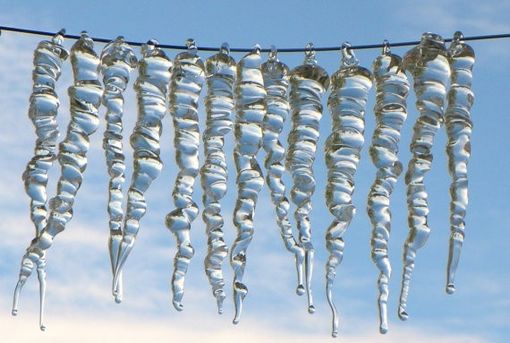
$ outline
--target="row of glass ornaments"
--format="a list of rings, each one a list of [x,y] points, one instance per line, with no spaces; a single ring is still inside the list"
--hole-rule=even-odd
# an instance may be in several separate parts
[[[273,49],[263,64],[258,44],[236,64],[226,44],[203,63],[193,40],[187,40],[188,50],[177,55],[173,63],[153,39],[142,45],[140,61],[122,36],[106,45],[98,58],[92,39],[84,32],[69,51],[75,82],[69,89],[71,119],[64,140],[57,147],[58,129],[56,120],[59,102],[55,89],[64,62],[69,54],[63,46],[63,31],[48,41],[41,41],[34,52],[33,87],[29,111],[37,136],[34,154],[23,174],[26,192],[30,198],[30,215],[37,231],[23,257],[11,313],[16,316],[21,289],[33,271],[37,271],[40,289],[40,329],[45,330],[43,323],[46,255],[55,238],[72,218],[72,207],[86,168],[90,135],[98,129],[100,104],[106,107],[106,127],[103,144],[110,179],[108,208],[110,233],[109,248],[113,278],[112,292],[117,302],[122,300],[122,269],[134,245],[146,207],[144,194],[163,169],[160,154],[161,119],[169,112],[174,123],[176,159],[179,170],[173,193],[175,209],[166,216],[166,225],[178,240],[172,281],[173,305],[181,312],[185,276],[194,251],[190,239],[190,228],[199,213],[199,207],[192,199],[195,181],[200,173],[203,192],[202,217],[206,224],[208,251],[205,261],[205,270],[220,313],[225,296],[222,264],[228,253],[222,229],[224,223],[220,203],[227,189],[227,169],[223,138],[234,130],[238,194],[233,216],[238,235],[230,250],[230,263],[234,272],[233,288],[235,308],[234,323],[239,323],[243,300],[249,291],[243,281],[247,249],[253,237],[255,205],[265,179],[255,156],[262,147],[265,151],[266,183],[270,189],[278,226],[287,250],[294,255],[297,272],[297,295],[307,294],[309,313],[314,312],[311,284],[314,254],[310,224],[311,200],[316,184],[312,167],[315,159],[322,111],[321,98],[329,88],[328,108],[334,123],[325,148],[328,172],[326,201],[333,218],[326,235],[329,256],[326,267],[326,292],[333,316],[332,335],[338,335],[338,316],[333,300],[333,284],[337,267],[343,259],[344,235],[355,213],[352,197],[356,170],[364,140],[364,114],[369,90],[375,83],[377,124],[369,151],[378,173],[368,196],[368,212],[372,226],[372,258],[378,269],[380,333],[388,331],[387,311],[388,285],[391,269],[387,251],[391,224],[390,195],[403,168],[397,157],[401,129],[407,116],[406,100],[410,87],[406,71],[413,77],[419,115],[415,124],[411,147],[412,156],[405,176],[410,230],[404,248],[404,266],[398,316],[405,321],[409,286],[417,250],[425,244],[430,231],[427,222],[428,209],[424,178],[431,166],[433,137],[445,122],[448,138],[447,151],[451,178],[451,230],[446,291],[454,293],[454,278],[464,236],[464,220],[467,202],[467,165],[470,154],[471,119],[470,111],[474,98],[471,86],[474,51],[463,41],[461,32],[456,32],[449,49],[438,34],[424,33],[421,42],[402,58],[391,53],[388,43],[373,63],[372,72],[360,66],[348,43],[343,44],[341,68],[330,77],[317,63],[313,46],[307,44],[304,63],[290,71]],[[138,118],[130,142],[134,152],[134,169],[123,212],[124,156],[122,141],[124,92],[133,68],[138,68],[138,78],[134,84],[138,106]],[[208,87],[205,102],[207,118],[202,140],[205,158],[201,167],[198,160],[200,144],[198,98],[205,83]],[[47,201],[48,171],[56,159],[60,162],[61,172],[55,197]],[[282,178],[286,169],[292,176],[290,199],[294,204],[298,233],[296,238],[289,222],[290,205]],[[290,112],[292,124],[286,152],[278,137]]]

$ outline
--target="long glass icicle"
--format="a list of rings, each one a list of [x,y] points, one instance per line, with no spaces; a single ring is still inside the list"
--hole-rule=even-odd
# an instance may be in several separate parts
[[[59,135],[56,118],[60,103],[55,90],[55,85],[61,74],[61,68],[64,61],[68,58],[69,52],[62,46],[64,30],[62,30],[53,37],[51,41],[41,41],[34,52],[33,63],[34,67],[32,75],[33,81],[33,87],[30,99],[29,116],[34,125],[37,138],[34,151],[34,155],[27,165],[22,177],[26,192],[30,198],[30,213],[31,219],[35,226],[35,236],[39,235],[47,223],[48,216],[47,203],[47,194],[48,172],[56,158],[57,139]]]
[[[267,60],[261,67],[267,94],[266,102],[267,106],[267,112],[264,119],[263,134],[263,147],[266,153],[265,163],[265,167],[267,171],[266,182],[271,192],[271,198],[275,208],[276,214],[276,220],[279,227],[281,236],[287,250],[294,254],[296,266],[298,283],[296,292],[299,296],[305,293],[303,278],[304,250],[294,237],[291,224],[288,217],[290,206],[289,200],[286,195],[286,189],[282,179],[285,168],[283,164],[285,157],[285,149],[280,141],[279,136],[283,128],[284,123],[289,114],[290,108],[288,97],[289,79],[289,67],[277,59],[277,52],[274,47]]]
[[[441,36],[430,33],[424,33],[419,45],[409,51],[404,57],[404,68],[412,74],[414,81],[414,88],[416,95],[416,106],[420,113],[414,127],[414,131],[410,148],[412,155],[405,178],[407,188],[408,222],[410,227],[408,236],[404,245],[403,260],[404,264],[398,313],[400,319],[405,320],[409,317],[406,311],[410,280],[413,272],[417,250],[425,245],[430,233],[430,229],[427,222],[427,218],[429,211],[427,200],[428,196],[424,183],[424,177],[431,167],[433,157],[431,151],[435,135],[441,126],[444,119],[444,113],[446,101],[447,89],[450,77],[450,68],[444,42]]]
[[[449,60],[452,73],[451,78],[451,85],[448,95],[448,105],[445,116],[445,120],[448,139],[446,151],[448,156],[448,166],[452,181],[450,188],[451,199],[450,208],[450,236],[446,291],[450,294],[455,292],[454,278],[459,261],[464,238],[465,226],[464,220],[468,203],[468,187],[467,170],[468,162],[471,152],[471,138],[472,124],[470,111],[474,101],[474,94],[471,88],[472,84],[472,71],[475,61],[475,53],[471,46],[462,41],[462,32],[456,32],[449,48]]]
[[[108,187],[109,195],[108,203],[109,225],[110,234],[108,244],[111,266],[113,274],[117,261],[119,248],[122,237],[122,222],[124,214],[122,206],[123,200],[123,187],[125,179],[125,156],[123,150],[123,123],[124,99],[123,94],[129,81],[130,73],[137,65],[137,60],[134,52],[129,45],[125,43],[123,37],[118,37],[117,39],[107,44],[104,48],[101,55],[101,70],[103,77],[104,91],[102,102],[106,109],[106,129],[104,133],[103,146],[110,178]],[[120,275],[117,287],[114,291],[115,301],[120,303],[122,299],[122,279]]]
[[[93,49],[93,42],[84,31],[79,39],[73,46],[71,50],[71,60],[74,76],[74,85],[69,88],[71,120],[68,127],[66,136],[59,146],[58,160],[61,166],[61,175],[58,181],[56,196],[50,200],[49,205],[51,210],[47,224],[41,232],[31,243],[22,259],[19,279],[15,290],[12,313],[17,314],[18,300],[22,288],[35,267],[37,269],[40,291],[40,329],[45,330],[43,316],[46,285],[46,252],[51,246],[56,235],[65,230],[66,224],[72,219],[75,197],[82,183],[83,177],[87,164],[87,154],[89,147],[89,136],[96,131],[99,123],[98,110],[101,102],[102,90],[98,75],[99,59]]]
[[[206,224],[208,251],[204,261],[205,271],[212,289],[213,294],[217,301],[218,312],[223,314],[223,302],[225,298],[224,283],[222,264],[228,253],[228,249],[223,237],[223,229],[224,221],[221,211],[220,200],[226,195],[228,174],[226,158],[224,147],[224,137],[232,131],[233,122],[232,115],[234,108],[234,97],[233,90],[236,74],[236,62],[229,54],[228,44],[224,43],[219,52],[206,60],[207,92],[205,103],[207,116],[206,127],[203,137],[205,161],[201,169],[201,183],[203,190],[202,198],[204,206],[202,214],[203,219]]]
[[[388,254],[388,245],[391,229],[390,197],[399,176],[404,168],[398,158],[400,132],[407,117],[407,105],[406,101],[410,87],[408,79],[402,67],[402,58],[390,52],[387,42],[381,55],[377,57],[373,64],[373,71],[376,88],[376,102],[374,109],[376,120],[376,126],[372,138],[372,144],[370,148],[370,155],[377,171],[375,180],[369,192],[367,210],[372,225],[371,246],[371,257],[379,271],[379,275],[377,283],[379,292],[378,303],[380,326],[379,331],[385,334],[388,330],[387,305],[389,290],[389,283],[391,271],[391,266]]]
[[[290,101],[292,117],[292,128],[288,138],[288,153],[286,159],[286,167],[292,174],[293,184],[291,192],[291,200],[296,205],[295,216],[299,233],[299,241],[305,252],[304,268],[305,274],[305,286],[307,297],[309,313],[315,313],[311,286],[313,267],[314,250],[311,238],[311,231],[310,214],[312,209],[311,198],[315,190],[316,182],[313,173],[313,164],[315,160],[319,133],[319,123],[322,116],[323,107],[321,103],[321,98],[329,86],[329,77],[326,71],[316,63],[314,46],[310,42],[306,48],[304,63],[291,71],[290,76],[291,89],[290,94]]]
[[[248,292],[246,285],[242,282],[246,264],[246,253],[254,233],[254,216],[257,199],[264,182],[261,169],[255,157],[262,145],[263,133],[262,128],[266,110],[266,93],[261,68],[260,46],[256,45],[252,51],[244,56],[238,63],[235,90],[236,118],[235,125],[235,141],[234,156],[237,173],[238,196],[235,207],[233,218],[234,224],[237,229],[237,235],[230,252],[230,262],[234,272],[233,289],[234,293],[235,315],[232,323],[237,324],[240,319],[243,301]]]
[[[166,216],[166,226],[175,235],[177,243],[177,250],[174,260],[174,268],[172,280],[173,306],[179,311],[183,310],[182,300],[184,293],[184,281],[190,261],[194,254],[194,249],[191,244],[190,235],[191,224],[197,216],[199,211],[197,204],[192,200],[195,180],[199,172],[199,147],[200,141],[199,133],[198,102],[199,97],[205,77],[205,67],[197,52],[195,42],[191,39],[186,42],[188,50],[177,55],[174,62],[174,68],[171,80],[169,103],[169,111],[172,116],[175,131],[174,140],[176,162],[180,170],[177,176],[174,189],[172,194],[176,208]]]
[[[328,178],[326,190],[326,203],[330,212],[335,218],[326,231],[326,247],[329,252],[329,256],[326,266],[326,295],[332,311],[332,336],[336,337],[338,333],[339,320],[336,308],[333,301],[333,286],[336,274],[336,267],[342,262],[344,247],[344,235],[354,217],[356,210],[352,202],[352,196],[355,185],[355,175],[360,158],[360,152],[364,143],[364,114],[369,91],[372,85],[372,76],[370,71],[360,66],[347,42],[342,47],[342,60],[340,69],[331,77],[331,92],[328,103],[333,123],[333,130],[326,142],[325,157],[328,170]]]
[[[130,144],[134,151],[133,165],[134,164],[130,187],[127,194],[127,206],[122,233],[122,240],[120,244],[112,288],[113,293],[118,289],[119,278],[124,265],[135,243],[136,237],[140,228],[140,220],[145,214],[147,209],[145,194],[152,183],[159,175],[163,166],[160,157],[160,138],[162,130],[162,120],[167,111],[168,90],[171,76],[172,62],[158,46],[158,41],[150,40],[141,47],[142,58],[138,64],[138,71],[139,75],[134,86],[136,93],[138,105],[138,117],[134,130],[130,137]]]

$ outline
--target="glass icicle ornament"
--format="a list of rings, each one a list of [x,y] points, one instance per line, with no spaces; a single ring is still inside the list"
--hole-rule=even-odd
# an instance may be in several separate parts
[[[373,163],[377,169],[376,178],[369,192],[367,210],[372,225],[371,246],[371,257],[379,272],[378,283],[378,303],[380,326],[379,331],[385,334],[388,330],[387,305],[389,290],[389,281],[391,273],[391,266],[388,254],[388,244],[391,228],[390,198],[398,178],[404,168],[398,158],[400,133],[407,116],[407,105],[406,101],[410,87],[408,79],[402,67],[402,58],[390,52],[389,43],[386,41],[381,55],[377,57],[373,64],[373,72],[376,89],[376,102],[374,109],[377,124],[372,137],[372,144],[370,148],[370,154]]]
[[[289,200],[286,195],[286,189],[282,179],[285,168],[283,164],[285,157],[285,147],[280,143],[279,136],[283,129],[284,122],[288,116],[290,109],[288,97],[289,79],[289,68],[282,62],[278,60],[276,48],[273,47],[268,59],[261,67],[263,75],[265,88],[267,93],[266,101],[267,107],[267,112],[264,119],[263,134],[263,147],[266,153],[265,163],[265,167],[267,171],[266,182],[271,192],[271,198],[274,205],[281,236],[287,250],[295,256],[298,284],[296,291],[297,295],[303,295],[305,291],[303,276],[304,250],[294,237],[291,224],[288,217],[290,206]]]
[[[407,193],[409,233],[404,246],[403,260],[404,266],[401,285],[401,289],[398,313],[400,319],[405,320],[409,317],[406,311],[410,280],[413,272],[417,250],[425,245],[430,233],[427,218],[429,210],[427,199],[428,195],[424,183],[424,177],[431,167],[433,157],[431,151],[435,135],[441,126],[444,119],[444,113],[446,101],[447,89],[450,77],[450,68],[444,41],[440,35],[424,32],[419,45],[409,51],[404,57],[403,65],[405,69],[410,71],[413,77],[416,96],[416,106],[420,113],[414,127],[414,131],[410,148],[412,155],[405,178]]]
[[[450,207],[450,236],[446,291],[450,294],[455,292],[454,278],[459,261],[464,238],[465,226],[464,220],[468,203],[468,187],[467,170],[468,162],[471,152],[471,140],[472,124],[470,111],[474,101],[474,94],[471,88],[472,84],[472,71],[475,61],[475,54],[473,48],[464,42],[462,32],[456,32],[449,48],[449,60],[451,71],[451,86],[448,93],[448,105],[445,116],[446,129],[448,138],[447,150],[449,172],[452,178],[450,189],[451,198]]]
[[[58,160],[61,166],[61,175],[58,181],[56,196],[50,200],[49,205],[51,211],[46,226],[31,243],[22,259],[18,283],[15,290],[12,313],[17,313],[19,295],[24,284],[35,268],[37,269],[40,291],[40,329],[45,331],[44,320],[44,307],[46,284],[46,253],[51,246],[55,237],[64,230],[67,223],[72,219],[73,213],[72,207],[77,193],[82,183],[83,177],[87,164],[87,154],[89,147],[89,136],[95,132],[99,124],[98,111],[103,91],[99,79],[98,71],[99,67],[99,59],[93,48],[93,40],[83,31],[80,38],[71,48],[71,61],[74,77],[74,85],[69,88],[71,121],[68,126],[66,137],[59,145]]]
[[[238,195],[233,216],[233,220],[237,230],[237,235],[230,252],[230,262],[234,272],[233,289],[234,293],[235,315],[232,323],[237,324],[240,319],[243,301],[248,292],[247,286],[243,283],[243,279],[246,263],[246,253],[254,233],[254,216],[258,195],[263,185],[264,181],[260,167],[257,161],[256,156],[262,145],[263,133],[263,121],[266,114],[266,93],[261,68],[261,61],[260,46],[256,45],[252,51],[247,54],[238,62],[235,89],[235,95],[236,117],[234,130],[235,136],[234,158],[237,172]]]
[[[135,127],[130,137],[130,143],[133,150],[133,170],[131,178],[131,184],[127,194],[127,206],[117,260],[112,288],[113,293],[118,289],[118,284],[123,267],[135,243],[136,237],[140,228],[140,220],[145,215],[147,207],[144,195],[152,183],[159,175],[163,166],[160,157],[160,140],[162,128],[162,120],[166,114],[168,93],[172,67],[172,62],[158,46],[158,41],[150,40],[140,48],[142,57],[138,64],[138,77],[134,85],[138,106],[138,115]]]
[[[291,200],[296,205],[295,216],[299,233],[299,241],[305,252],[304,266],[305,276],[305,289],[307,294],[308,308],[309,313],[315,313],[311,285],[313,266],[314,249],[311,239],[311,230],[310,215],[312,208],[311,198],[315,190],[316,182],[313,173],[313,165],[316,156],[317,144],[319,137],[319,123],[322,116],[323,107],[321,103],[321,98],[329,86],[329,77],[326,71],[316,63],[314,45],[310,42],[306,47],[304,63],[291,71],[290,76],[290,102],[292,117],[292,128],[288,138],[288,152],[286,158],[286,167],[292,174],[293,184],[291,192]]]
[[[329,252],[329,256],[326,266],[326,295],[333,314],[332,325],[332,336],[336,337],[338,333],[339,320],[336,308],[333,301],[333,286],[337,267],[343,259],[344,241],[343,237],[356,211],[355,207],[352,203],[352,195],[354,191],[355,182],[354,178],[360,158],[360,152],[364,143],[364,114],[369,91],[372,85],[372,76],[370,71],[360,66],[348,43],[343,43],[342,48],[342,60],[340,69],[331,77],[331,93],[328,100],[328,105],[333,123],[332,132],[326,141],[325,156],[328,173],[328,178],[326,190],[326,203],[330,212],[335,218],[326,231],[326,247]]]
[[[103,146],[110,178],[108,187],[109,197],[108,201],[109,227],[110,233],[108,243],[112,272],[113,274],[117,261],[119,248],[122,237],[122,222],[124,215],[122,207],[123,199],[123,187],[125,180],[125,156],[123,150],[123,123],[124,99],[123,94],[129,81],[130,73],[137,65],[137,60],[133,50],[125,42],[123,37],[120,36],[105,46],[101,54],[101,71],[103,78],[104,91],[102,102],[106,109],[106,129],[104,133]],[[120,303],[122,299],[122,279],[120,276],[117,287],[114,291],[115,301]]]
[[[37,237],[47,224],[48,217],[47,202],[47,194],[48,172],[56,158],[57,141],[59,136],[58,125],[56,120],[60,102],[55,90],[55,85],[61,74],[62,63],[69,57],[69,52],[62,46],[65,30],[61,29],[50,41],[46,40],[40,42],[34,52],[32,77],[33,81],[32,93],[30,97],[29,117],[34,125],[37,138],[34,150],[34,155],[28,163],[22,176],[27,194],[30,198],[30,216],[35,228],[35,236]]]
[[[176,160],[179,170],[172,195],[176,209],[166,215],[166,226],[175,235],[177,243],[177,252],[174,258],[174,268],[172,280],[173,305],[177,311],[183,310],[182,300],[184,293],[184,281],[190,261],[194,254],[194,249],[191,244],[190,237],[191,224],[199,213],[198,205],[192,200],[195,180],[199,172],[199,151],[200,139],[199,135],[198,102],[199,97],[205,77],[205,66],[197,53],[197,49],[194,41],[190,38],[186,43],[188,50],[177,55],[174,62],[174,67],[171,81],[169,101],[169,111],[172,117],[175,131],[174,138],[174,144],[176,151]]]
[[[207,116],[206,127],[203,137],[205,161],[200,171],[203,194],[202,198],[204,206],[202,214],[203,219],[206,224],[208,251],[204,261],[205,271],[212,289],[213,296],[217,299],[218,313],[223,313],[223,302],[225,298],[224,283],[222,264],[228,253],[228,249],[224,239],[223,229],[224,221],[221,211],[220,200],[226,195],[228,174],[226,158],[224,147],[224,137],[232,131],[233,124],[232,115],[234,108],[234,97],[233,90],[236,74],[236,62],[230,55],[228,44],[224,43],[218,53],[208,58],[205,64],[207,79],[207,93],[205,104]]]

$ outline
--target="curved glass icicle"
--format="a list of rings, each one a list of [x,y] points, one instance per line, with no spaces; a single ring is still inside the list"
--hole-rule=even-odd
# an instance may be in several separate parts
[[[138,64],[138,77],[134,85],[138,106],[138,115],[136,125],[130,137],[130,143],[133,150],[133,169],[130,187],[127,194],[127,206],[122,233],[122,239],[120,243],[112,288],[113,293],[118,289],[119,278],[125,262],[133,248],[140,226],[140,220],[145,214],[147,207],[144,195],[152,183],[159,175],[163,166],[160,157],[160,139],[162,128],[161,122],[167,111],[167,99],[172,67],[172,62],[158,46],[158,41],[151,40],[141,48],[142,58]]]
[[[61,166],[61,175],[58,181],[56,196],[50,200],[49,205],[51,211],[49,216],[47,225],[31,243],[22,259],[19,279],[15,290],[12,313],[17,314],[18,300],[22,288],[35,267],[37,270],[40,289],[40,329],[45,330],[43,318],[46,283],[45,278],[46,252],[51,246],[56,235],[65,230],[66,224],[72,219],[73,213],[72,207],[77,193],[82,183],[83,175],[87,165],[87,154],[89,147],[89,136],[96,131],[99,123],[98,110],[101,102],[102,90],[98,75],[99,59],[93,49],[93,41],[84,31],[79,39],[73,46],[71,50],[71,60],[74,76],[74,85],[69,88],[71,121],[68,126],[66,137],[59,146],[58,160]]]
[[[236,74],[236,62],[229,54],[228,44],[224,43],[218,53],[208,58],[205,63],[207,78],[207,93],[205,104],[207,116],[206,127],[203,137],[205,161],[200,171],[203,191],[202,199],[204,206],[202,214],[203,219],[206,224],[208,251],[204,261],[205,271],[212,289],[213,296],[217,299],[218,313],[223,313],[223,302],[225,298],[224,283],[222,264],[228,253],[228,249],[224,239],[223,229],[224,221],[221,211],[220,200],[226,195],[228,174],[226,158],[224,148],[224,136],[230,133],[233,125],[232,114],[234,107],[234,85]]]
[[[405,320],[409,317],[406,311],[410,280],[414,267],[417,250],[425,245],[430,233],[430,229],[427,222],[427,217],[429,212],[427,199],[428,195],[424,183],[424,177],[431,167],[432,161],[432,149],[434,137],[441,126],[444,119],[444,113],[446,101],[447,89],[450,77],[450,67],[448,62],[447,53],[444,42],[441,36],[430,33],[426,33],[422,36],[420,44],[405,54],[403,64],[405,69],[410,71],[414,80],[414,88],[416,95],[416,106],[420,113],[414,127],[414,131],[410,148],[412,155],[405,178],[407,188],[408,220],[410,228],[409,234],[404,245],[403,259],[404,264],[398,313],[400,319]]]
[[[408,79],[402,67],[402,58],[390,52],[388,43],[386,44],[381,55],[376,58],[373,64],[373,71],[376,90],[376,102],[374,109],[377,124],[372,137],[372,144],[370,148],[370,154],[373,163],[377,169],[376,177],[368,195],[367,211],[372,225],[371,244],[371,257],[379,271],[379,275],[377,284],[379,293],[378,304],[380,325],[379,329],[381,333],[386,333],[388,329],[387,304],[389,292],[389,281],[391,273],[391,266],[388,254],[388,244],[391,228],[390,198],[398,178],[404,168],[398,158],[398,155],[401,129],[407,117],[407,105],[406,101],[410,87]]]
[[[125,156],[123,150],[123,125],[122,120],[124,108],[124,99],[123,94],[129,81],[130,73],[137,65],[137,59],[134,52],[121,36],[105,46],[101,54],[101,71],[103,78],[104,91],[102,102],[106,109],[106,129],[104,133],[103,146],[110,178],[108,188],[109,196],[107,209],[109,216],[109,228],[110,232],[108,244],[112,271],[113,274],[117,261],[119,248],[122,237],[122,222],[124,215],[122,206],[123,200],[123,187],[125,180]],[[120,304],[122,297],[122,279],[120,275],[117,287],[114,291],[115,301]]]
[[[238,196],[233,216],[233,220],[237,230],[237,236],[231,248],[230,255],[230,262],[234,272],[233,289],[234,293],[235,315],[232,323],[237,324],[240,319],[243,301],[248,292],[246,285],[242,282],[246,264],[246,253],[254,233],[254,215],[257,199],[264,182],[261,169],[255,157],[262,145],[263,133],[262,128],[264,118],[266,114],[266,93],[261,69],[261,61],[260,48],[257,44],[254,49],[239,61],[237,67],[237,77],[235,87],[236,120],[234,129],[236,142],[234,150],[234,156],[237,173]]]
[[[313,267],[314,250],[311,239],[311,225],[309,217],[312,209],[311,198],[315,190],[316,182],[313,173],[313,165],[316,156],[317,144],[319,137],[319,123],[322,116],[323,107],[321,103],[321,98],[329,86],[329,77],[326,71],[318,65],[315,59],[315,52],[310,42],[306,49],[304,63],[290,71],[290,102],[292,117],[292,128],[288,138],[288,152],[286,158],[286,167],[292,174],[293,184],[291,192],[291,200],[296,205],[295,216],[299,233],[299,241],[305,252],[304,266],[305,276],[305,286],[307,297],[309,313],[314,313],[315,309],[313,302],[311,286]]]
[[[289,114],[290,108],[288,97],[289,79],[289,68],[282,62],[277,59],[277,50],[273,47],[268,59],[261,67],[267,94],[266,100],[267,108],[267,112],[264,119],[263,134],[263,147],[266,153],[265,163],[265,167],[267,171],[266,182],[271,192],[271,198],[274,205],[281,236],[287,250],[295,256],[298,284],[296,291],[297,295],[303,295],[305,291],[303,279],[304,250],[296,240],[292,231],[292,227],[288,217],[290,206],[289,200],[286,195],[286,189],[282,179],[285,168],[283,164],[285,157],[285,149],[279,140],[279,136],[283,128],[284,123]]]
[[[446,291],[451,295],[455,290],[454,279],[460,256],[464,238],[465,226],[464,220],[468,203],[468,187],[467,170],[468,162],[471,152],[471,138],[472,124],[470,111],[474,101],[474,94],[471,88],[472,82],[472,71],[475,61],[475,53],[471,46],[462,41],[462,32],[456,32],[449,48],[449,60],[452,73],[451,78],[451,85],[448,95],[448,105],[445,116],[445,120],[448,139],[447,150],[449,172],[452,178],[450,189],[451,198],[450,207],[450,236]]]
[[[40,42],[34,52],[32,77],[33,81],[32,93],[30,97],[29,117],[34,125],[37,138],[34,150],[34,155],[28,163],[22,176],[27,194],[30,198],[30,215],[35,227],[35,236],[39,235],[46,225],[48,217],[47,202],[47,192],[48,172],[56,158],[56,150],[59,133],[56,119],[60,103],[55,90],[55,85],[61,74],[62,63],[69,57],[69,52],[62,46],[64,30],[60,30],[50,41],[46,40]]]
[[[172,194],[176,209],[166,215],[166,226],[175,235],[177,242],[177,252],[174,258],[174,268],[172,280],[173,306],[179,311],[183,310],[182,300],[184,293],[184,281],[190,261],[194,254],[194,249],[191,244],[190,237],[191,224],[197,216],[199,211],[197,204],[192,199],[195,180],[199,172],[199,151],[200,139],[199,135],[198,100],[205,77],[205,67],[197,52],[194,40],[187,40],[188,50],[177,55],[174,62],[174,68],[171,80],[169,103],[169,111],[172,116],[175,131],[174,140],[176,162],[180,170],[177,176],[174,189]]]
[[[333,286],[337,267],[343,259],[344,241],[343,237],[356,211],[352,201],[355,183],[355,175],[360,158],[360,152],[364,143],[364,114],[369,91],[372,85],[372,76],[369,70],[360,67],[348,44],[344,43],[342,50],[342,64],[340,68],[331,78],[331,93],[328,100],[328,106],[332,117],[333,125],[332,132],[326,141],[325,150],[325,157],[328,170],[328,178],[326,190],[326,203],[330,212],[335,218],[326,231],[326,247],[329,252],[329,256],[326,266],[326,295],[333,314],[332,325],[332,336],[336,337],[338,333],[339,320],[336,308],[333,301]]]

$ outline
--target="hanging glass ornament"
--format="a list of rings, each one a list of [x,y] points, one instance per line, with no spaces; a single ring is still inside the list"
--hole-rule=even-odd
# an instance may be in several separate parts
[[[292,115],[292,128],[288,138],[288,153],[286,159],[286,167],[292,174],[293,184],[291,192],[291,200],[296,205],[295,216],[299,233],[299,241],[305,252],[304,266],[305,274],[305,289],[307,294],[308,308],[309,313],[315,313],[311,284],[313,269],[314,250],[311,238],[311,230],[310,215],[312,208],[311,198],[315,190],[316,182],[313,173],[313,165],[316,156],[317,144],[319,137],[319,123],[322,116],[323,107],[321,103],[321,98],[329,86],[329,77],[326,71],[318,65],[315,56],[315,51],[311,42],[305,47],[305,59],[303,64],[293,69],[290,74],[291,89],[290,94],[290,103]],[[304,291],[298,288],[298,294]]]
[[[205,64],[207,80],[207,95],[205,101],[207,117],[203,140],[205,160],[201,170],[201,183],[203,190],[202,198],[204,207],[202,214],[206,227],[208,250],[204,263],[205,271],[217,302],[218,313],[223,313],[223,302],[226,296],[224,289],[224,279],[222,269],[222,264],[228,253],[228,249],[224,239],[223,229],[224,221],[221,211],[220,200],[225,196],[227,189],[228,170],[224,148],[224,137],[232,131],[233,124],[232,115],[234,108],[234,97],[233,90],[236,74],[236,62],[230,55],[228,43],[223,43],[218,53],[208,58]]]
[[[374,263],[379,270],[379,275],[377,283],[379,292],[378,303],[380,326],[379,331],[385,334],[388,330],[387,305],[389,293],[389,282],[391,274],[391,266],[388,254],[388,244],[391,228],[390,198],[398,178],[404,168],[398,158],[398,154],[401,130],[407,117],[407,105],[406,101],[410,87],[408,79],[402,67],[402,58],[391,53],[389,44],[386,40],[382,53],[373,63],[373,71],[376,90],[376,102],[374,109],[376,120],[376,126],[372,138],[372,144],[370,148],[370,154],[373,163],[377,169],[376,178],[369,192],[368,198],[367,211],[373,228],[371,238],[371,256]]]
[[[414,127],[414,131],[410,148],[412,155],[405,178],[407,187],[408,221],[410,227],[409,234],[404,245],[403,262],[404,266],[401,285],[401,291],[398,312],[400,319],[405,320],[409,317],[406,310],[410,281],[414,267],[417,250],[425,245],[430,232],[427,220],[429,209],[427,200],[428,196],[424,183],[424,177],[431,167],[433,157],[432,152],[433,141],[436,134],[443,122],[447,91],[450,75],[450,68],[444,41],[440,35],[424,32],[419,45],[409,51],[404,57],[403,66],[412,74],[414,82],[414,90],[416,94],[416,106],[419,112],[419,116]]]
[[[235,315],[232,323],[237,324],[240,319],[243,301],[248,292],[248,287],[242,282],[246,265],[246,256],[248,247],[253,237],[254,231],[254,216],[258,195],[263,185],[264,181],[260,167],[257,161],[256,156],[262,145],[263,133],[262,128],[264,118],[266,114],[266,94],[261,68],[260,46],[256,45],[253,49],[238,62],[235,89],[236,117],[234,130],[235,138],[234,158],[237,172],[238,195],[233,216],[233,220],[237,230],[237,235],[230,252],[230,262],[234,272],[233,289],[234,293]]]

